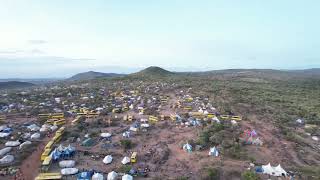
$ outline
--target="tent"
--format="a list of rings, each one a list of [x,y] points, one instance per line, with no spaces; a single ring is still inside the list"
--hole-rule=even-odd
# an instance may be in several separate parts
[[[130,131],[126,131],[121,135],[126,138],[130,138]]]
[[[94,144],[94,141],[90,138],[88,138],[84,140],[81,145],[84,146],[88,146],[86,147],[91,146]]]
[[[0,164],[6,164],[10,163],[14,161],[14,156],[12,155],[8,155],[4,156],[4,157],[0,159]]]
[[[119,175],[115,172],[113,171],[109,173],[108,172],[107,180],[116,180],[118,176]]]
[[[83,171],[85,172],[78,173],[77,176],[77,180],[90,180],[93,174],[93,172],[89,171],[90,172],[87,171]]]
[[[102,133],[99,135],[103,138],[110,138],[111,136],[111,134],[109,133]]]
[[[94,175],[93,175],[91,180],[104,180],[104,176],[102,174],[98,173],[94,173]]]
[[[216,116],[212,118],[212,121],[218,123],[220,123],[220,121]]]
[[[192,151],[192,146],[188,143],[184,145],[183,146],[183,150],[185,150],[187,152],[191,153]]]
[[[109,155],[105,156],[105,158],[103,159],[103,163],[106,164],[110,164],[111,163],[113,158],[112,157],[111,155]]]
[[[270,164],[270,163],[266,165],[262,165],[263,173],[266,174],[273,175],[273,168]]]
[[[126,164],[130,163],[130,158],[128,157],[124,157],[122,161],[120,162],[125,165]]]
[[[285,176],[287,175],[286,171],[282,168],[280,164],[276,167],[272,167],[270,164],[270,163],[267,165],[263,165],[262,167],[264,175],[265,174],[271,175],[274,176]]]
[[[133,180],[133,177],[131,175],[125,174],[126,175],[122,176],[122,180]]]
[[[209,155],[211,156],[215,156],[215,157],[219,156],[219,153],[217,149],[215,148],[217,147],[212,147],[214,148],[210,148]]]
[[[254,140],[253,140],[252,144],[260,146],[264,145],[263,144],[263,142],[261,141],[259,137],[257,138]]]
[[[275,176],[286,176],[287,175],[286,171],[282,168],[280,164],[278,166],[274,168]]]

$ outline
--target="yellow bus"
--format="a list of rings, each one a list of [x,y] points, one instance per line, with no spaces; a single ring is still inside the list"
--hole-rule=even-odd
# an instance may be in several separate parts
[[[62,179],[62,175],[59,173],[41,173],[34,179],[37,180],[58,180]]]
[[[65,129],[65,127],[63,126],[59,128],[56,132],[56,134],[63,134]]]
[[[49,118],[50,116],[50,114],[38,114],[38,117],[41,118]]]
[[[41,170],[43,171],[41,172],[47,172],[49,170],[52,160],[52,156],[47,156],[44,160],[42,164]]]
[[[231,118],[232,120],[241,121],[243,119],[239,116],[232,116]]]
[[[158,122],[158,117],[153,116],[149,116],[149,121],[152,122]]]
[[[61,119],[54,121],[53,125],[57,126],[60,125],[66,124],[66,120],[64,119]]]
[[[58,120],[59,119],[48,119],[46,122],[46,124],[54,125],[54,122]]]
[[[62,137],[62,134],[54,134],[56,135],[52,138],[52,142],[53,141],[56,143],[60,141]]]
[[[79,120],[80,120],[81,116],[77,116],[74,120],[72,120],[71,124],[74,125],[78,124]]]
[[[184,110],[192,110],[192,107],[190,106],[186,106],[185,105]]]
[[[201,112],[190,112],[190,115],[195,118],[200,118],[201,120],[204,116],[205,115]]]
[[[213,113],[208,113],[207,116],[207,118],[214,118],[215,116],[215,114]]]
[[[229,115],[220,115],[221,118],[225,120],[228,119],[229,119]]]
[[[52,149],[45,149],[43,153],[41,155],[41,159],[40,157],[41,161],[44,161],[46,157],[47,158],[50,154]]]
[[[131,156],[131,163],[136,163],[137,161],[137,152],[133,152]]]
[[[52,149],[52,147],[54,144],[54,140],[50,140],[52,141],[49,141],[45,147],[45,149]]]

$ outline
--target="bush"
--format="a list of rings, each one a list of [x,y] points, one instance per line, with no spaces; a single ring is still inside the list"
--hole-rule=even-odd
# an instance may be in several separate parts
[[[246,171],[242,173],[241,178],[243,180],[259,180],[260,179],[258,175],[253,172],[249,171]]]
[[[220,174],[218,169],[213,168],[209,168],[208,170],[207,168],[207,176],[203,179],[206,180],[216,180],[220,179]]]
[[[121,146],[125,149],[123,150],[127,150],[131,148],[132,147],[132,143],[131,140],[123,139],[125,140],[121,140],[120,142]]]

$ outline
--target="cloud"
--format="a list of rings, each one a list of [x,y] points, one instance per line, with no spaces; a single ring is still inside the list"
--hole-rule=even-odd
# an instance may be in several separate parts
[[[40,44],[44,44],[48,43],[48,41],[42,40],[28,40],[27,42],[30,44],[37,44],[35,45]]]

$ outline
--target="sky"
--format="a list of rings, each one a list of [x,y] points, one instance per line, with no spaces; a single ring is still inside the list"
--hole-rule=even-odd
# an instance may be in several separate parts
[[[77,73],[91,70],[105,72],[130,73],[149,66],[159,66],[174,71],[201,71],[219,69],[252,68],[292,69],[320,68],[320,25],[319,21],[320,13],[320,0],[270,0],[266,1],[250,0],[135,0],[30,0],[26,1],[16,0],[0,0],[0,78],[41,78],[68,77]]]

